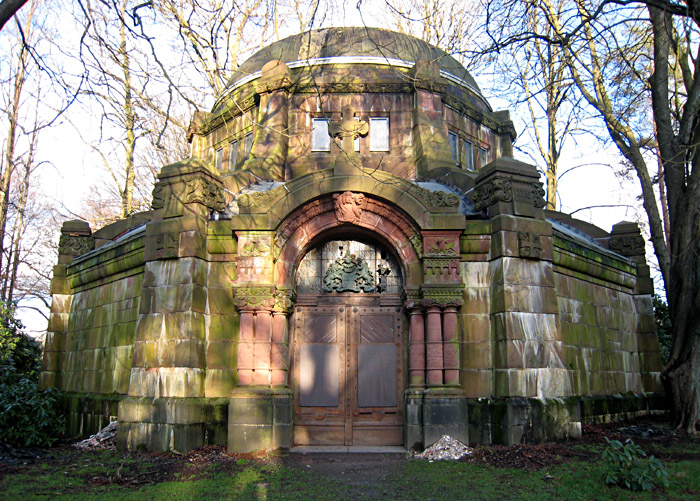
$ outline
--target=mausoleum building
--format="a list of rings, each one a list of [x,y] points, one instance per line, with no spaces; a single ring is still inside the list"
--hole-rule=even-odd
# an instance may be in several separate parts
[[[53,298],[41,381],[65,392],[69,428],[72,433],[93,433],[110,420],[119,420],[118,444],[121,448],[184,451],[211,443],[239,451],[308,445],[429,445],[446,433],[465,442],[516,444],[580,436],[582,423],[656,412],[664,405],[659,382],[660,361],[652,307],[652,286],[638,225],[621,221],[610,232],[546,209],[538,170],[511,157],[515,131],[507,112],[493,111],[468,71],[448,54],[413,37],[373,28],[330,28],[297,35],[269,45],[239,66],[210,113],[196,113],[189,129],[192,157],[162,168],[153,192],[152,209],[94,232],[81,220],[64,223],[52,285]]]

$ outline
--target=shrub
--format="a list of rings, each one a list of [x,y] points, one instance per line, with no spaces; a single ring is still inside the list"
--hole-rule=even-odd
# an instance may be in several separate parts
[[[60,412],[60,393],[55,387],[44,390],[39,389],[37,381],[25,375],[17,373],[14,367],[6,365],[0,368],[0,440],[18,446],[49,446],[56,440],[56,436],[64,431],[64,420]]]
[[[0,440],[18,446],[47,446],[52,444],[56,436],[64,431],[63,418],[60,414],[59,406],[60,392],[54,388],[39,390],[38,381],[41,365],[41,345],[21,331],[22,325],[14,316],[14,307],[0,301]]]
[[[651,491],[658,484],[664,487],[668,486],[669,475],[660,461],[652,456],[647,457],[645,452],[630,439],[625,440],[624,446],[619,440],[610,440],[605,436],[607,444],[602,454],[602,459],[606,462],[605,479],[606,484],[618,485],[636,491]]]

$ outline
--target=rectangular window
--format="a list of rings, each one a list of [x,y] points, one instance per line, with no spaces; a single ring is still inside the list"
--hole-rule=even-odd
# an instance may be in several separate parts
[[[462,153],[463,157],[462,166],[465,170],[474,171],[474,165],[473,146],[471,142],[463,138],[462,143]]]
[[[218,148],[215,152],[215,166],[218,171],[220,171],[222,166],[223,156],[223,148]]]
[[[456,164],[459,164],[458,140],[457,134],[453,132],[449,132],[449,141],[452,154],[452,157]]]
[[[312,121],[311,151],[330,151],[330,136],[328,132],[328,121],[324,118],[314,118]]]
[[[253,136],[252,132],[249,132],[249,133],[245,135],[244,140],[245,149],[244,154],[244,159],[247,160],[250,156],[252,148],[253,140]]]
[[[229,170],[232,171],[236,169],[238,152],[238,142],[239,141],[235,140],[230,142],[229,147]]]
[[[389,151],[389,117],[372,117],[369,119],[370,127],[370,151]]]
[[[490,160],[490,153],[488,149],[486,148],[480,148],[480,159],[481,167],[485,166]]]

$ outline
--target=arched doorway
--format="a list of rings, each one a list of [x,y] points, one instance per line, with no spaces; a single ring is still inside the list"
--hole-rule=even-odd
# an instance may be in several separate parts
[[[402,310],[403,273],[398,260],[382,246],[370,240],[336,239],[314,245],[297,266],[295,277],[297,300],[291,320],[292,347],[291,358],[292,387],[294,394],[294,443],[298,445],[399,445],[403,443],[403,395],[405,387],[404,326]]]

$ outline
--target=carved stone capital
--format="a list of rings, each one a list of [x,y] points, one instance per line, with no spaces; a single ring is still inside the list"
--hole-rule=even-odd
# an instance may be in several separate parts
[[[272,311],[275,306],[276,301],[275,296],[275,286],[252,286],[250,287],[234,287],[234,303],[239,311],[254,311],[261,310]]]
[[[205,178],[198,177],[187,181],[185,193],[185,203],[200,203],[213,211],[222,212],[225,210],[225,201],[223,189],[220,185],[216,184]]]
[[[291,313],[296,299],[296,294],[294,290],[290,288],[277,288],[274,294],[274,298],[275,302],[274,306],[273,311],[283,313],[287,315]]]
[[[479,211],[486,210],[490,216],[505,214],[531,218],[544,219],[544,215],[542,209],[545,205],[544,197],[545,193],[539,180],[539,175],[535,167],[507,157],[500,157],[479,171],[475,185],[473,200],[475,209]]]
[[[448,307],[460,308],[463,304],[463,292],[464,286],[461,284],[453,286],[431,286],[426,284],[421,287],[422,297],[420,304],[423,308],[438,307],[442,309]]]
[[[630,257],[637,256],[645,256],[645,242],[642,236],[638,224],[624,221],[614,225],[610,235],[609,248],[615,252],[624,256]]]
[[[61,230],[61,235],[59,241],[59,255],[72,256],[78,256],[87,253],[95,248],[95,244],[94,239],[91,235],[91,229],[87,222],[79,220],[71,220],[63,223]]]

